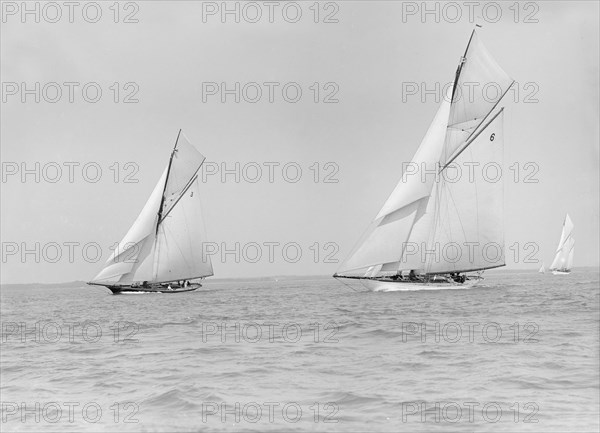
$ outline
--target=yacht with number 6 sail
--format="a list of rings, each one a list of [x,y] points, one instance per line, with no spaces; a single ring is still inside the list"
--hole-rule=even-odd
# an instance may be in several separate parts
[[[346,283],[359,282],[371,290],[414,290],[463,287],[479,282],[483,270],[504,266],[503,185],[501,178],[492,179],[490,166],[502,172],[503,154],[503,109],[497,106],[514,82],[497,63],[482,43],[475,28],[472,33],[465,52],[460,60],[451,91],[444,99],[411,162],[404,166],[402,178],[360,240],[333,276]],[[480,91],[467,96],[463,90],[477,82],[476,90],[492,86],[497,87],[498,95],[494,100]],[[469,171],[469,167],[479,168]]]

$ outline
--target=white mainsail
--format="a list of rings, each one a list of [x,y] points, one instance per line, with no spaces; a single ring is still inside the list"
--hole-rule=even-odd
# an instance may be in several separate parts
[[[540,273],[545,273],[546,271],[545,265],[543,262],[542,264],[538,271]]]
[[[337,276],[372,277],[409,270],[416,270],[428,274],[482,270],[504,265],[503,202],[503,184],[494,169],[502,170],[503,152],[503,109],[496,110],[497,103],[506,93],[514,81],[499,67],[473,31],[466,52],[459,65],[452,92],[442,103],[410,165],[371,225],[336,273]],[[473,82],[479,85],[479,93],[472,95],[458,95],[460,87],[473,86]],[[480,90],[488,84],[499,89],[498,97],[492,100]],[[446,175],[457,166],[463,171],[459,179],[446,179]],[[468,165],[479,167],[471,174]]]
[[[570,271],[573,265],[574,246],[574,242],[573,232],[574,226],[568,214],[567,213],[563,224],[561,236],[554,259],[549,270],[566,272]]]
[[[502,180],[503,152],[503,111],[501,110],[482,133],[475,139],[469,147],[456,158],[452,166],[457,168],[460,177],[455,183],[448,173],[448,181],[442,176],[435,189],[436,215],[431,243],[427,247],[429,252],[426,273],[462,272],[487,269],[504,265],[503,184]],[[469,170],[469,163],[477,163],[473,170]]]
[[[137,219],[98,275],[93,279],[91,283],[111,285],[123,285],[145,281],[153,283],[187,280],[213,275],[211,260],[202,254],[202,242],[206,239],[204,230],[197,174],[204,161],[205,157],[197,151],[180,130],[170,161]]]

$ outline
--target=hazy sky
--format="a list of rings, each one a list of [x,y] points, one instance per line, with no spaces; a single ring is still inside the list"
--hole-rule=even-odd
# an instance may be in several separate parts
[[[3,84],[1,109],[3,283],[90,280],[100,269],[110,253],[109,247],[119,241],[135,220],[167,162],[179,128],[220,171],[222,162],[232,171],[239,161],[240,183],[228,174],[224,183],[219,174],[207,176],[202,187],[208,240],[233,251],[237,241],[243,250],[238,264],[234,254],[212,256],[216,277],[334,273],[338,263],[324,263],[329,252],[331,260],[343,260],[400,179],[403,161],[410,161],[439,105],[435,95],[402,95],[407,83],[426,83],[428,89],[450,82],[475,22],[484,26],[478,31],[483,42],[506,71],[517,81],[516,90],[505,97],[505,222],[507,247],[518,243],[519,258],[507,250],[507,266],[533,268],[539,265],[523,262],[528,241],[540,247],[533,256],[549,266],[567,211],[575,224],[575,266],[599,265],[599,2],[532,2],[528,9],[510,9],[513,2],[502,3],[502,17],[496,23],[494,7],[482,1],[470,21],[469,9],[460,1],[461,17],[439,3],[440,16],[426,15],[423,21],[420,2],[364,1],[321,3],[316,24],[313,2],[298,2],[302,15],[297,23],[287,22],[282,15],[283,2],[274,8],[273,23],[269,22],[269,8],[259,1],[263,16],[254,24],[256,9],[240,4],[240,22],[232,15],[204,15],[222,2],[122,2],[116,24],[113,2],[101,3],[102,16],[95,24],[95,7],[87,7],[82,17],[83,1],[69,22],[69,9],[58,1],[62,15],[40,3],[40,23],[33,14],[22,15],[21,2],[2,2],[1,80]],[[203,102],[203,83],[260,83],[263,94],[254,104],[256,87],[248,86],[239,103],[230,95],[206,95]],[[287,102],[281,94],[286,83],[289,98],[301,87],[303,97],[296,103]],[[34,172],[39,161],[39,184],[32,173],[21,179],[22,164]],[[34,249],[40,243],[39,264],[35,252],[21,257],[21,248]],[[101,245],[102,259],[93,263],[94,245]],[[293,22],[296,10],[294,5],[286,7],[286,18]],[[270,104],[266,81],[274,84],[274,101]],[[98,87],[103,91],[99,102],[89,103]],[[340,102],[322,103],[331,92]],[[524,175],[530,174],[538,183],[524,183]],[[53,184],[57,165],[63,176]],[[250,183],[262,166],[262,179]],[[68,164],[73,163],[73,182],[70,182]],[[318,103],[315,103],[315,83],[319,83]],[[122,103],[128,95],[139,103]],[[262,246],[261,259],[252,243]],[[96,183],[95,166],[103,170]],[[269,182],[269,165],[272,162],[273,182]],[[293,263],[298,247],[303,256]],[[303,169],[296,184],[296,167]],[[63,255],[56,260],[56,243]],[[127,174],[138,183],[124,182]],[[69,259],[69,245],[73,246],[72,264]],[[86,82],[87,102],[81,92]],[[138,23],[121,22],[128,16]],[[73,102],[69,102],[69,88],[73,89]],[[273,263],[269,259],[269,242],[273,253]],[[88,260],[81,253],[87,244]]]

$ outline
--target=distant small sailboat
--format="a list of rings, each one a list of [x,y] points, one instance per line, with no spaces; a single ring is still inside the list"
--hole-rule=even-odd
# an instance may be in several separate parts
[[[203,258],[202,245],[205,238],[199,191],[198,173],[205,159],[188,140],[180,130],[167,166],[138,217],[98,275],[87,284],[105,286],[114,294],[135,293],[175,293],[191,291],[201,287],[201,283],[192,281],[214,275],[209,255]]]
[[[495,61],[474,30],[456,71],[451,97],[444,98],[410,165],[417,168],[419,174],[408,176],[405,170],[402,178],[358,243],[333,276],[349,283],[355,281],[372,290],[409,290],[472,285],[481,280],[480,274],[483,270],[504,266],[503,182],[497,178],[494,183],[478,172],[474,177],[465,175],[465,167],[494,165],[501,167],[503,160],[503,108],[496,107],[514,82]],[[478,92],[468,97],[458,95],[473,83],[483,84],[492,83],[499,91],[495,101]],[[463,176],[444,176],[457,167],[463,169]],[[469,276],[466,272],[478,272]]]
[[[541,267],[540,267],[538,272],[541,273],[545,273],[546,271],[545,265],[546,264],[542,263]]]
[[[565,275],[570,273],[573,265],[574,245],[575,242],[573,236],[573,232],[574,226],[568,214],[567,213],[563,224],[561,236],[555,256],[550,269],[554,275]]]

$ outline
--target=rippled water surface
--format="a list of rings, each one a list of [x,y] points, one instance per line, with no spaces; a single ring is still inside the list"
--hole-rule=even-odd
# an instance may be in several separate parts
[[[266,430],[319,431],[598,431],[599,383],[599,278],[597,269],[579,269],[567,276],[521,272],[489,272],[484,284],[471,289],[377,293],[353,290],[330,278],[277,282],[207,282],[201,290],[184,294],[113,296],[99,287],[3,287],[1,292],[2,322],[1,373],[2,431],[262,431]]]

